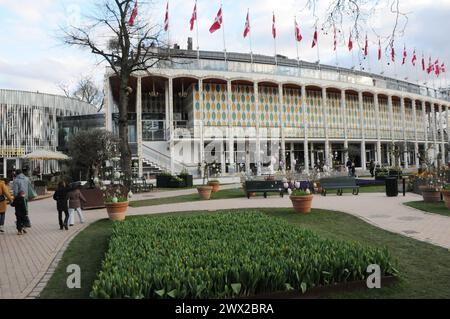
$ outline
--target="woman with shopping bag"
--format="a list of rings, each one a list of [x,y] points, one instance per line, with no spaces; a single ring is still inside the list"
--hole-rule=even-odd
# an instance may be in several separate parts
[[[14,200],[9,190],[8,184],[8,180],[0,180],[0,233],[4,233],[4,229],[5,217],[8,203],[10,203]]]

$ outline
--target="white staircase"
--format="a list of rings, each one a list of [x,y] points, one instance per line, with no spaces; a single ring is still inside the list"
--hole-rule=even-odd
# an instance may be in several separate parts
[[[167,171],[171,171],[171,162],[170,153],[168,150],[168,142],[164,141],[160,142],[157,142],[145,142],[142,144],[143,148],[143,162],[148,166],[150,170],[154,170],[156,174],[156,172]],[[174,168],[175,172],[180,172],[187,168],[184,164],[174,161]]]

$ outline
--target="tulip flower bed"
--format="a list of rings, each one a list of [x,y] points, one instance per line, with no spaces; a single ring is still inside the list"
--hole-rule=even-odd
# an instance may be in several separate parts
[[[134,218],[122,223],[116,223],[102,267],[92,288],[91,296],[95,298],[233,298],[265,293],[292,290],[305,291],[312,287],[352,281],[365,280],[367,265],[378,264],[381,268],[381,275],[396,275],[392,260],[387,250],[367,247],[355,243],[324,239],[313,232],[291,224],[279,218],[271,217],[259,212],[227,213],[190,216]]]

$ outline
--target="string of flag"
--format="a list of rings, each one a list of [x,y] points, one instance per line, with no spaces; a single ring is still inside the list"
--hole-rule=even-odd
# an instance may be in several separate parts
[[[437,77],[446,72],[446,67],[444,62],[440,62],[440,58],[436,58],[434,62],[430,55],[428,65],[426,66],[424,53],[421,56],[421,64],[416,67],[417,57],[416,47],[414,48],[410,62],[415,69],[425,72],[428,76],[433,75]],[[223,12],[221,5],[209,29],[210,34],[214,34],[218,30],[222,29],[223,33],[224,55],[226,60],[226,49],[224,25]],[[197,50],[199,58],[198,21],[198,14],[197,0],[195,0],[192,14],[189,23],[189,29],[192,33],[196,24],[196,29],[197,37]],[[253,56],[251,36],[250,10],[248,9],[245,19],[243,34],[244,39],[249,38],[251,59],[253,64]],[[296,44],[297,54],[297,59],[300,66],[300,59],[299,44],[303,39],[297,19],[294,16],[294,39]],[[277,37],[276,16],[274,11],[272,14],[272,36],[274,43],[274,54],[275,62],[277,65]],[[317,54],[318,62],[320,61],[319,52],[319,38],[317,25],[317,21],[314,26],[314,32],[312,38],[311,49],[317,48]],[[138,1],[136,0],[130,14],[128,25],[131,27],[135,26],[137,15],[138,17]],[[167,1],[164,19],[164,30],[168,35],[168,43],[170,47],[169,24],[169,1]],[[366,33],[362,53],[367,62],[370,70],[369,51],[369,38]],[[333,50],[336,55],[336,65],[338,65],[337,51],[338,47],[338,42],[337,35],[338,29],[333,24]],[[394,41],[390,42],[390,59],[395,68],[396,56]],[[352,33],[350,30],[347,46],[348,50],[352,55],[352,65],[353,63],[353,53],[354,45]],[[401,65],[404,66],[408,65],[408,54],[406,44],[404,44]],[[378,36],[378,51],[377,58],[378,62],[382,62],[382,51],[381,40]]]

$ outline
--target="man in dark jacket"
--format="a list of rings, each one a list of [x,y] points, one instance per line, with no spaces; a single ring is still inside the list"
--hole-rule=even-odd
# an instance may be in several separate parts
[[[58,185],[58,187],[53,196],[53,198],[57,203],[58,219],[60,227],[60,231],[64,229],[68,230],[69,211],[68,210],[68,193],[70,190],[64,181],[61,181]],[[65,215],[64,221],[63,222],[62,215],[63,211]]]
[[[15,207],[16,223],[18,234],[19,235],[26,234],[25,226],[27,222],[28,208],[27,202],[24,191],[20,191],[18,195],[14,199],[13,204],[12,202],[11,206]]]

